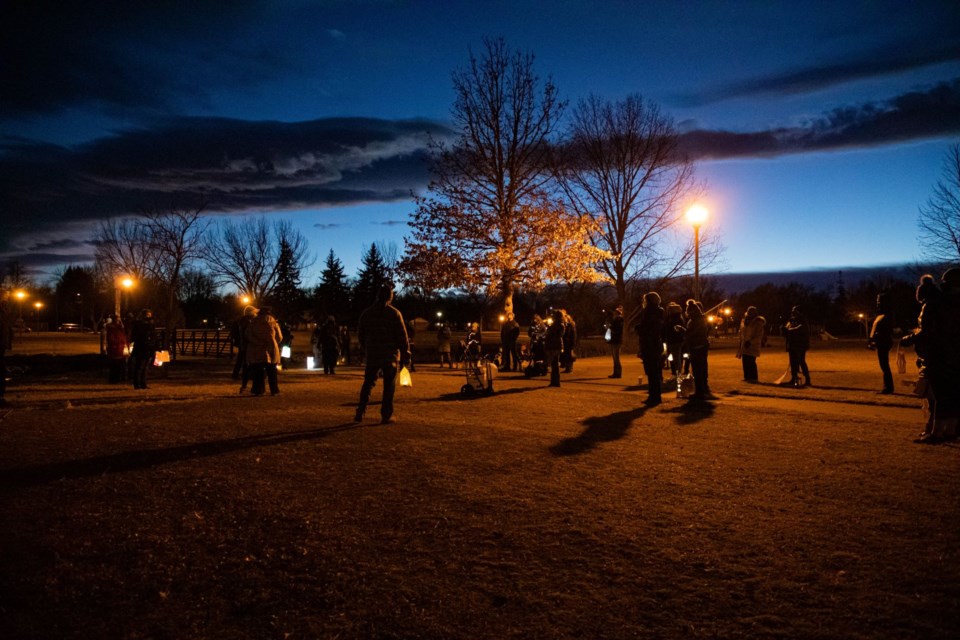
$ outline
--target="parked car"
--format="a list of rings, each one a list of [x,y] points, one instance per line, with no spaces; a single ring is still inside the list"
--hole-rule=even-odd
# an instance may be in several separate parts
[[[58,326],[58,331],[63,332],[80,332],[81,330],[80,326],[76,323],[63,323]]]

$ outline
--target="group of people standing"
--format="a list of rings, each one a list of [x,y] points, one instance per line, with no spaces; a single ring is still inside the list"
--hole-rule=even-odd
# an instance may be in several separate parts
[[[109,315],[103,327],[105,353],[108,360],[108,381],[112,384],[118,384],[129,378],[133,382],[133,389],[147,389],[147,372],[154,363],[159,346],[152,311],[145,308],[134,318],[131,313],[125,323],[116,312]]]

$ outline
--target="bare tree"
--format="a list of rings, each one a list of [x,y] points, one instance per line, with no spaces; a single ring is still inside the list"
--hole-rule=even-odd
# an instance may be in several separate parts
[[[693,164],[678,151],[678,135],[672,121],[639,95],[632,95],[618,102],[605,101],[593,96],[581,101],[575,108],[567,139],[556,165],[556,177],[569,207],[581,215],[591,217],[598,223],[590,240],[610,255],[599,264],[610,279],[629,320],[637,297],[631,288],[641,282],[672,277],[685,268],[693,256],[693,246],[688,240],[676,237],[683,213],[683,205],[701,194],[704,188],[695,181]],[[716,248],[709,237],[701,237],[701,258],[714,256]]]
[[[404,282],[428,290],[454,286],[483,287],[496,291],[508,313],[512,311],[514,294],[518,286],[541,286],[544,278],[554,278],[553,265],[588,279],[594,272],[587,267],[594,256],[584,233],[584,222],[546,198],[545,189],[550,178],[549,161],[551,138],[564,108],[550,79],[542,83],[533,71],[533,54],[509,51],[503,39],[486,40],[483,57],[471,56],[467,68],[454,71],[453,82],[456,98],[451,115],[461,134],[450,148],[434,140],[435,160],[429,198],[419,198],[401,269],[407,276]],[[557,245],[576,249],[564,254],[550,251]]]
[[[136,217],[102,223],[96,237],[96,261],[98,271],[106,282],[113,283],[121,276],[131,276],[140,281],[151,281],[162,293],[163,319],[168,329],[173,329],[179,316],[179,292],[183,271],[201,256],[203,238],[209,223],[201,218],[206,202],[202,199],[195,209],[174,208],[167,210],[156,209],[142,212]]]
[[[246,218],[236,222],[225,222],[220,224],[217,232],[209,236],[205,248],[204,259],[212,275],[220,285],[231,285],[260,303],[272,293],[277,281],[281,245],[285,242],[291,253],[291,265],[301,272],[309,266],[306,239],[289,221],[276,221],[271,225],[264,216],[254,218]]]
[[[934,187],[933,194],[925,205],[920,208],[919,223],[921,248],[924,256],[931,260],[947,264],[957,264],[960,260],[960,142],[951,146],[946,156],[941,177]]]

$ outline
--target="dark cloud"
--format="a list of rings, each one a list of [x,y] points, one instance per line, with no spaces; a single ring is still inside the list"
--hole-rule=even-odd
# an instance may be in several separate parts
[[[121,132],[111,137],[70,148],[12,138],[0,139],[0,205],[4,213],[5,234],[0,239],[0,252],[36,246],[38,233],[45,233],[41,242],[54,243],[64,240],[48,235],[65,225],[131,215],[143,210],[195,206],[202,194],[211,213],[284,210],[402,200],[426,184],[428,176],[426,161],[428,139],[449,136],[446,127],[426,120],[329,119],[295,123],[242,121],[218,118],[176,118],[149,128]]]
[[[870,52],[859,59],[825,64],[708,89],[695,94],[676,97],[679,106],[700,106],[728,99],[768,94],[787,95],[816,91],[830,86],[865,78],[890,75],[936,64],[960,60],[960,40],[932,48],[914,43],[901,43],[888,46],[881,50]]]
[[[322,230],[326,230],[338,228],[342,227],[343,225],[336,223],[315,223],[312,227]]]
[[[767,156],[860,147],[868,147],[914,140],[960,134],[960,78],[923,91],[910,92],[885,102],[836,109],[800,126],[744,133],[725,131],[695,130],[681,134],[681,148],[693,158],[714,159],[734,157]]]
[[[372,223],[381,226],[405,226],[409,224],[409,221],[405,220],[391,220],[387,221]]]

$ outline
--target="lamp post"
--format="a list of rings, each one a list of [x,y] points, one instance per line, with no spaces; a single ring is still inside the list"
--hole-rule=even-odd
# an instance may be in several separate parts
[[[699,276],[699,233],[700,227],[707,217],[708,213],[704,207],[698,204],[695,204],[688,209],[686,216],[688,220],[694,228],[695,262],[694,283],[694,290],[695,298],[698,302],[701,296]]]
[[[36,310],[36,314],[37,332],[40,332],[41,328],[40,317],[40,311],[44,305],[41,301],[37,301],[33,304]]]
[[[22,321],[23,313],[22,315],[23,301],[27,296],[26,292],[22,290],[17,290],[14,294],[18,301],[18,311],[19,317]]]
[[[115,295],[115,313],[118,318],[121,317],[122,305],[121,306],[122,292],[125,290],[129,291],[133,287],[135,283],[133,279],[127,276],[118,279],[116,284]]]

